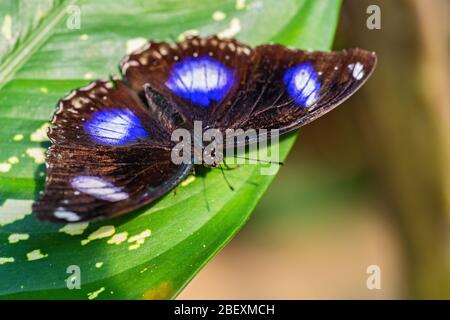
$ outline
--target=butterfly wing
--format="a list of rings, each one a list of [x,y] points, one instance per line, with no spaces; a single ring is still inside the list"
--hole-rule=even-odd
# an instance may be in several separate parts
[[[206,121],[210,115],[227,97],[231,97],[239,87],[239,83],[245,82],[245,78],[249,64],[252,52],[251,48],[235,40],[221,40],[216,35],[207,38],[191,37],[177,44],[170,44],[163,42],[149,42],[138,50],[124,57],[120,64],[120,69],[128,85],[134,90],[142,95],[144,85],[148,84],[171,101],[182,115],[191,122],[198,120]]]
[[[52,144],[47,153],[47,178],[44,192],[33,206],[33,211],[40,219],[58,222],[78,222],[100,217],[110,217],[126,213],[153,201],[174,187],[190,173],[191,165],[175,165],[171,160],[171,148],[170,133],[164,125],[154,120],[136,95],[131,92],[119,81],[108,82],[96,81],[83,88],[77,89],[61,100],[52,120],[52,127],[48,134]]]
[[[373,53],[360,49],[355,49],[339,52],[311,52],[299,50],[292,50],[280,45],[263,45],[253,49],[235,40],[223,40],[214,36],[206,38],[193,37],[173,45],[162,42],[150,42],[142,48],[124,58],[121,63],[121,71],[131,87],[139,91],[146,82],[172,100],[175,104],[190,120],[202,120],[205,127],[212,127],[222,129],[279,129],[281,133],[292,130],[310,122],[336,107],[356,91],[365,82],[372,72],[376,63],[376,57]]]
[[[376,57],[374,53],[359,49],[354,49],[338,52],[312,52],[289,49],[280,45],[264,45],[256,48],[252,54],[251,65],[246,76],[246,82],[241,84],[233,96],[228,97],[213,113],[211,121],[219,128],[266,129],[279,129],[283,133],[307,124],[338,106],[360,88],[372,73],[376,64]]]

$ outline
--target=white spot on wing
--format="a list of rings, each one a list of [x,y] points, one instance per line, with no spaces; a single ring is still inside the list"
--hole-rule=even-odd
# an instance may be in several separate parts
[[[364,71],[364,65],[359,62],[354,63],[356,64],[351,63],[348,67],[352,72],[353,79],[360,80],[364,77],[365,72]]]
[[[233,73],[225,65],[214,59],[207,57],[202,57],[184,61],[174,67],[171,77],[165,84],[174,92],[183,97],[190,100],[194,103],[206,107],[210,105],[211,101],[219,101],[225,96],[232,84],[233,80]]]
[[[178,36],[178,40],[181,41],[185,40],[188,37],[195,36],[199,35],[199,31],[194,29],[190,29],[185,31]]]
[[[73,212],[69,211],[62,207],[58,207],[54,212],[54,216],[60,219],[67,220],[65,221],[72,222],[79,221],[80,219],[79,215]]]
[[[103,110],[96,112],[90,121],[84,124],[84,128],[89,134],[93,140],[103,145],[119,145],[129,143],[147,137],[147,132],[142,126],[140,121],[134,113],[128,109],[123,109],[115,108],[117,109]]]
[[[301,92],[302,96],[307,97],[308,97],[306,101],[306,107],[310,106],[311,105],[316,102],[318,94],[317,90],[316,89],[316,83],[311,79],[311,75],[307,70],[303,69],[294,76],[294,79],[295,85],[298,91]]]
[[[139,66],[139,62],[132,60],[125,62],[122,66],[122,72],[125,73],[126,73],[129,67],[134,67]]]
[[[121,187],[116,186],[110,182],[102,178],[94,176],[77,176],[72,179],[71,184],[74,189],[78,191],[92,196],[96,198],[112,202],[115,202],[127,199],[129,197],[128,193],[124,192]]]
[[[143,47],[143,46],[147,44],[147,39],[140,37],[139,38],[135,38],[131,39],[126,42],[126,53],[129,54],[133,53],[134,51],[139,49]]]

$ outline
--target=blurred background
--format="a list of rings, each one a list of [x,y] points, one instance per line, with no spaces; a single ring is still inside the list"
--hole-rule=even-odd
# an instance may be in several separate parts
[[[342,299],[450,298],[450,59],[450,2],[446,0],[400,0],[396,1],[344,0],[334,49],[360,47],[378,52],[379,63],[374,75],[362,89],[335,111],[301,130],[295,146],[277,177],[243,229],[199,274],[180,295],[180,299]],[[381,7],[381,30],[367,30],[367,7],[373,3]],[[367,267],[378,265],[381,271],[381,289],[369,290],[366,285]]]

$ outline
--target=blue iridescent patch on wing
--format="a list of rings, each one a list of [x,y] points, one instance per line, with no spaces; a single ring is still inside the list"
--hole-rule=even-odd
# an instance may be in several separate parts
[[[84,124],[84,129],[95,142],[101,145],[110,145],[117,146],[124,145],[144,139],[148,137],[148,133],[142,126],[140,119],[131,111],[127,108],[111,108],[113,109],[101,110],[94,113],[91,119]]]
[[[283,78],[284,83],[286,86],[288,94],[294,99],[295,103],[299,105],[303,108],[306,108],[314,104],[317,100],[319,96],[320,87],[321,87],[319,78],[317,73],[314,69],[313,63],[306,62],[299,65],[293,67],[287,70]]]
[[[204,108],[209,107],[212,102],[220,102],[227,94],[231,88],[234,82],[234,75],[232,70],[217,60],[206,56],[205,57],[189,58],[174,65],[169,78],[165,84],[175,93],[179,96],[191,102]]]

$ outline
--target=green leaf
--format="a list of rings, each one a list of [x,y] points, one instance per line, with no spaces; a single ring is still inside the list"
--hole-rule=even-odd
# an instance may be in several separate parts
[[[178,188],[176,194],[168,194],[155,204],[125,217],[86,225],[64,226],[41,223],[30,214],[31,203],[43,186],[44,173],[43,156],[48,143],[44,141],[45,123],[51,118],[56,101],[72,89],[97,78],[106,78],[111,74],[117,74],[117,64],[129,46],[139,39],[169,39],[189,30],[196,30],[204,35],[224,31],[233,24],[238,39],[254,45],[274,40],[299,48],[330,49],[339,13],[340,1],[322,0],[296,1],[292,0],[216,1],[211,0],[193,1],[152,1],[132,0],[124,2],[103,0],[87,1],[41,1],[41,14],[35,19],[36,8],[27,1],[12,0],[0,3],[0,48],[0,171],[0,298],[130,299],[139,298],[174,298],[189,281],[242,227],[274,176],[260,175],[261,165],[245,165],[225,173],[236,190],[230,192],[219,170],[211,170],[205,175],[198,175]],[[81,289],[70,290],[66,287],[67,269],[71,265],[80,266]],[[66,20],[74,17],[66,10],[71,4],[81,7],[81,29],[70,30]],[[280,141],[280,155],[284,160],[295,139],[295,134]],[[215,21],[212,17],[217,10],[226,14],[225,20]]]

